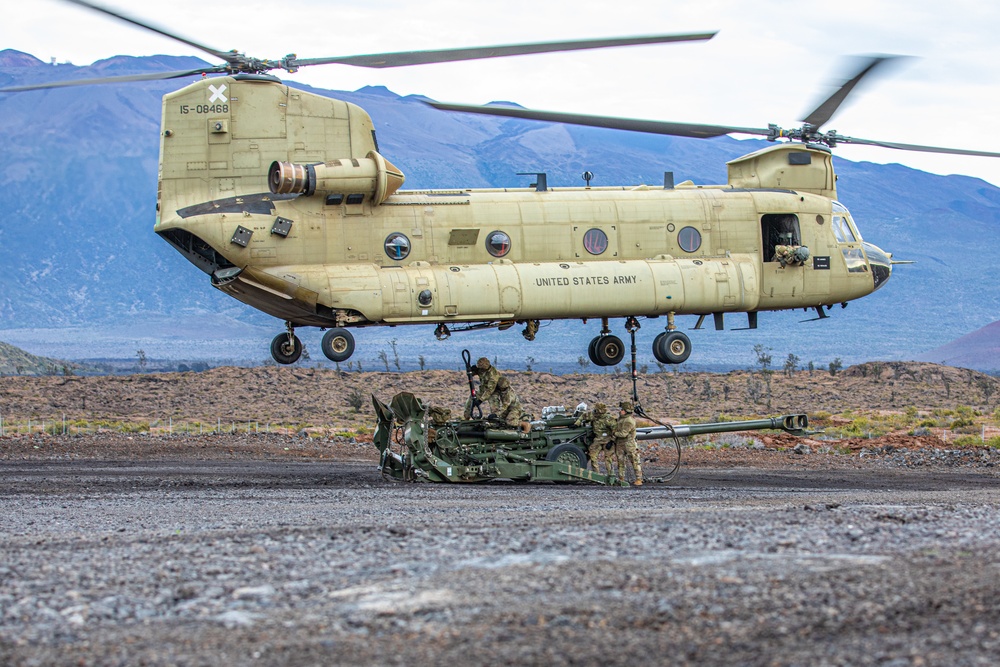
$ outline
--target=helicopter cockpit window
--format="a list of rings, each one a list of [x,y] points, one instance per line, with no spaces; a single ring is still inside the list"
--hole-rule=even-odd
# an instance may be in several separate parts
[[[326,196],[325,202],[327,206],[338,206],[342,204],[344,199],[344,195],[340,194],[331,194]]]
[[[400,233],[392,233],[386,239],[384,244],[385,252],[390,259],[397,260],[401,260],[407,257],[410,251],[410,241],[406,236]]]
[[[780,245],[787,246],[802,246],[798,215],[790,214],[766,214],[762,216],[761,222],[763,249],[763,256],[765,261],[779,261],[775,248]]]
[[[501,231],[493,231],[487,236],[486,247],[489,253],[495,257],[503,257],[510,251],[511,245],[510,237],[505,233]]]
[[[850,226],[846,217],[835,214],[832,219],[832,229],[838,242],[843,243],[856,243],[857,240]]]
[[[848,272],[853,273],[867,272],[868,268],[865,258],[860,248],[846,248],[842,250],[847,268]]]
[[[362,203],[364,199],[364,194],[349,194],[347,196],[346,203],[349,205],[357,205]]]
[[[583,238],[583,244],[585,249],[592,255],[599,255],[608,249],[608,236],[600,229],[594,228],[587,231]]]
[[[857,237],[852,227],[850,220],[850,215],[846,207],[835,200],[832,204],[832,220],[831,227],[838,242],[841,243],[857,243]]]
[[[677,237],[678,243],[682,250],[691,253],[695,252],[700,248],[702,241],[702,237],[699,231],[693,227],[687,226],[680,230]]]

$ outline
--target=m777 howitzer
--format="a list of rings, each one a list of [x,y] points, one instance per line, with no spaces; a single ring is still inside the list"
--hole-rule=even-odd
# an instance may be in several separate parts
[[[383,475],[406,481],[449,482],[481,482],[496,479],[565,482],[581,481],[626,486],[624,480],[588,469],[586,452],[595,435],[590,423],[576,424],[579,411],[568,414],[562,408],[545,408],[542,420],[532,421],[530,430],[511,429],[489,419],[463,420],[443,419],[411,393],[404,392],[396,395],[388,406],[372,396],[378,424],[373,440],[381,455],[379,467]],[[659,440],[726,432],[769,429],[782,430],[795,435],[805,435],[808,424],[806,415],[799,414],[756,420],[639,428],[636,435],[637,440]]]

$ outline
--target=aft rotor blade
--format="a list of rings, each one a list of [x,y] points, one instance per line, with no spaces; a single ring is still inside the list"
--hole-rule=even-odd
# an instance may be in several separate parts
[[[324,64],[339,64],[372,68],[387,68],[513,56],[520,55],[664,43],[708,40],[715,36],[716,32],[691,34],[657,35],[614,38],[550,42],[463,48],[386,53],[324,58],[295,59],[294,66],[304,66]]]
[[[109,84],[142,81],[163,80],[179,78],[217,72],[217,68],[205,68],[196,70],[174,71],[145,74],[73,80],[43,83],[31,85],[12,87],[0,89],[0,93],[19,92],[35,90],[99,84]]]
[[[534,110],[512,107],[463,105],[434,102],[426,102],[431,106],[440,110],[553,122],[675,136],[699,138],[710,138],[734,133],[767,136],[769,131],[764,129],[671,122],[566,113]]]
[[[839,87],[836,92],[825,100],[802,120],[806,123],[816,128],[820,127],[830,120],[847,98],[861,81],[883,63],[901,58],[900,56],[871,56],[862,58],[855,74]]]
[[[175,34],[151,24],[147,23],[85,0],[64,0],[67,2],[100,12],[115,18],[156,33],[200,50],[228,62],[234,62],[234,53],[222,51],[201,44]]]
[[[952,148],[928,146],[862,139],[838,136],[837,143],[866,145],[910,151],[950,154],[984,157],[1000,157],[1000,152],[993,152]]]

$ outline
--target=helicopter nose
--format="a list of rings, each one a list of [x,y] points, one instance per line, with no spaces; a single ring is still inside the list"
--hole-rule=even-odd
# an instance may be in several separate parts
[[[874,285],[873,291],[877,290],[885,284],[891,276],[892,268],[891,254],[884,251],[873,244],[865,242],[863,244],[871,269]]]

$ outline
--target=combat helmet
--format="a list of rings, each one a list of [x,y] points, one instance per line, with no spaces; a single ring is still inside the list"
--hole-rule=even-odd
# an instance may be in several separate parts
[[[595,415],[601,415],[607,413],[607,408],[606,404],[602,403],[595,403],[593,411]]]
[[[481,357],[477,360],[476,365],[477,369],[482,372],[490,368],[491,364],[487,357]]]
[[[634,407],[633,403],[629,400],[624,400],[619,403],[619,407],[627,413],[631,413],[634,411]]]

